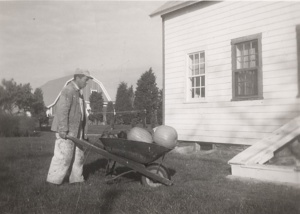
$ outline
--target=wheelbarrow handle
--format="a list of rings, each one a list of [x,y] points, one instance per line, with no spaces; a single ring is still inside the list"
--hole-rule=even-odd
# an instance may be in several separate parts
[[[67,135],[66,138],[73,141],[73,142],[82,146],[87,146],[85,145],[89,142],[83,139],[80,139],[73,137],[69,135]]]

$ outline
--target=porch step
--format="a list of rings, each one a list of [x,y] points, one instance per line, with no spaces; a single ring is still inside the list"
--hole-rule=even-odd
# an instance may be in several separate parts
[[[300,116],[292,120],[273,132],[269,135],[243,151],[227,162],[230,164],[246,165],[257,164],[263,164],[270,160],[270,159],[274,157],[274,152],[276,151],[297,137],[300,133]]]
[[[293,184],[300,188],[300,170],[296,167],[284,166],[262,165],[258,164],[246,165],[236,165],[232,164],[231,167],[232,172],[232,176],[244,178],[248,178],[255,179],[263,181],[274,182],[290,184]]]

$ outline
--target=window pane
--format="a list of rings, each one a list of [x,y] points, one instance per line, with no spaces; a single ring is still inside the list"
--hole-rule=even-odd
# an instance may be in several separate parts
[[[192,77],[191,80],[191,86],[194,87],[195,87],[195,77]]]
[[[241,57],[242,55],[243,48],[243,44],[237,44],[236,47],[236,55],[237,57]]]
[[[191,91],[191,97],[194,98],[195,97],[194,88],[192,88]]]
[[[196,81],[196,87],[199,87],[200,85],[200,77],[198,76],[199,77],[195,77]]]
[[[205,86],[205,76],[201,76],[201,86]]]
[[[241,57],[237,57],[236,59],[236,63],[237,69],[241,69],[242,67],[242,62]]]
[[[191,77],[192,73],[192,65],[189,65],[189,74]]]
[[[189,75],[193,75],[193,55],[189,55]]]
[[[199,53],[195,54],[195,59],[194,64],[199,64],[199,54],[197,54]]]
[[[243,64],[243,68],[249,68],[249,56],[247,55],[248,56],[244,56],[243,59],[244,60]]]
[[[200,71],[199,70],[199,64],[196,64],[195,67],[195,73],[194,71],[195,75],[199,75]]]
[[[236,65],[237,69],[241,69],[242,67],[242,56],[243,48],[243,44],[237,44],[236,47]]]
[[[244,43],[244,50],[243,55],[245,56],[249,55],[250,47],[250,42],[246,42],[248,43]]]
[[[200,53],[200,62],[203,63],[205,62],[205,53],[203,52],[204,53]]]
[[[204,74],[205,72],[205,64],[201,64],[200,67],[200,74]]]
[[[258,62],[257,58],[258,52],[258,44],[257,40],[255,40],[251,42],[250,57],[250,67],[254,67],[258,66]]]
[[[247,70],[249,71],[244,71],[236,72],[235,76],[236,80],[235,79],[236,85],[236,96],[245,96],[256,95],[258,94],[257,81],[257,70]]]
[[[201,88],[201,97],[205,97],[205,88]]]
[[[196,88],[196,97],[200,97],[200,88]]]
[[[254,54],[255,55],[250,55],[250,69],[252,67],[256,67],[257,65],[256,55]]]
[[[251,42],[251,54],[258,54],[258,42],[259,41],[255,40]]]
[[[189,55],[190,63],[191,64],[192,64],[194,60],[193,61],[194,56],[193,55]]]

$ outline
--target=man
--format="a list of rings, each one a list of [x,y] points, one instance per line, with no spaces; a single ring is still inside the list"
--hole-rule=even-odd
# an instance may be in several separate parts
[[[75,72],[73,81],[63,88],[57,104],[56,113],[52,125],[51,130],[56,132],[56,137],[54,153],[50,166],[47,178],[47,182],[55,184],[61,185],[70,168],[71,170],[69,178],[70,183],[80,182],[84,181],[83,175],[84,151],[73,143],[72,141],[67,139],[67,135],[81,139],[84,137],[84,134],[86,119],[84,99],[80,91],[86,86],[89,79],[93,79],[90,75],[89,71],[78,69]]]

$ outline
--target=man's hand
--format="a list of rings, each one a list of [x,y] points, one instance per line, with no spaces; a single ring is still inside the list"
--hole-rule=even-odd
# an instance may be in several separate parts
[[[65,132],[59,132],[59,135],[62,139],[66,139],[67,135],[67,133]]]

